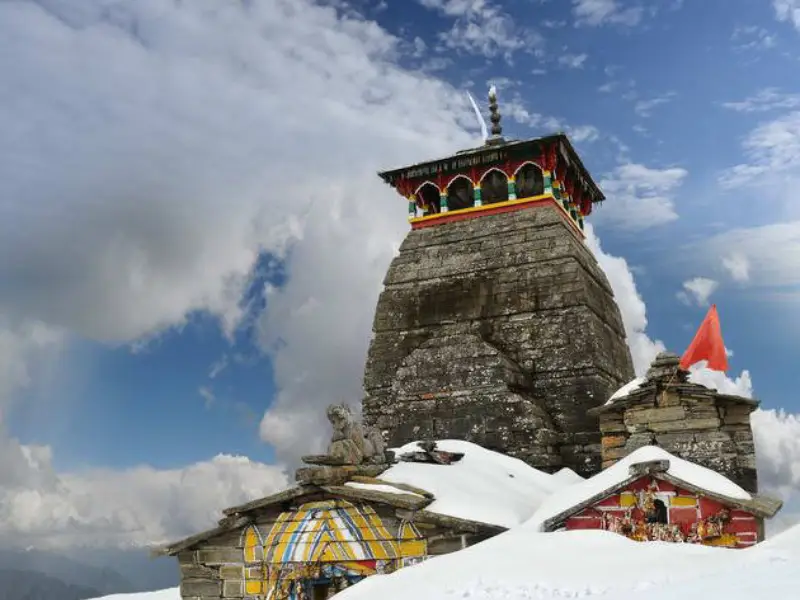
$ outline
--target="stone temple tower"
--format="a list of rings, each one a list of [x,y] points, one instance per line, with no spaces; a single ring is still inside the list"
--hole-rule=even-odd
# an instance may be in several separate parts
[[[604,197],[564,134],[521,141],[504,140],[494,91],[490,95],[492,134],[482,147],[379,174],[408,201],[411,229],[387,273],[376,311],[364,377],[363,415],[365,422],[382,430],[391,446],[422,439],[465,439],[522,459],[535,467],[551,471],[567,466],[585,475],[600,471],[600,436],[597,417],[587,413],[634,376],[619,310],[606,277],[584,242],[583,222]]]

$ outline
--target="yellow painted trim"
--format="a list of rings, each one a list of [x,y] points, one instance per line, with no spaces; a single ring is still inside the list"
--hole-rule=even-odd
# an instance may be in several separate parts
[[[632,492],[622,492],[620,495],[620,507],[626,507],[635,506],[637,500],[636,495]]]
[[[518,199],[492,204],[486,204],[479,206],[475,206],[457,210],[450,210],[446,213],[438,213],[414,218],[409,221],[412,223],[422,222],[439,218],[444,214],[451,215],[457,215],[483,211],[508,206],[513,206],[538,201],[542,201],[550,199],[555,200],[553,194],[544,194],[536,196]]]
[[[671,498],[670,503],[671,506],[689,507],[693,507],[697,506],[697,499],[693,497],[679,496],[675,496]]]

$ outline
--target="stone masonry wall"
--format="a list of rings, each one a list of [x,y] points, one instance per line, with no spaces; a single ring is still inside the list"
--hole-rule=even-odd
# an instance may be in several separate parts
[[[709,468],[726,476],[749,492],[757,493],[757,481],[755,451],[749,415],[758,405],[758,401],[718,394],[713,390],[687,381],[687,372],[678,369],[678,356],[662,353],[655,361],[642,385],[632,393],[599,410],[600,429],[602,433],[602,467],[605,468],[642,446],[655,444],[674,455]]]
[[[621,318],[605,275],[588,249],[557,207],[549,204],[529,209],[459,221],[410,231],[389,269],[378,303],[364,377],[363,415],[366,424],[380,427],[391,446],[423,438],[462,438],[520,458],[538,468],[555,469],[566,465],[583,474],[595,473],[600,467],[600,437],[596,418],[586,414],[587,409],[603,403],[612,392],[634,375]]]

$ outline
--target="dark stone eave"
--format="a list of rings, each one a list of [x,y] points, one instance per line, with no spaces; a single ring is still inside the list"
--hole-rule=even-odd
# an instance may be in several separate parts
[[[379,177],[386,183],[390,185],[401,175],[408,170],[422,167],[446,160],[504,149],[523,147],[527,145],[532,146],[542,146],[559,141],[566,155],[567,162],[576,167],[581,176],[587,184],[594,197],[593,202],[601,202],[605,200],[605,196],[596,183],[578,155],[566,134],[562,132],[554,134],[538,138],[523,140],[516,140],[499,143],[486,144],[482,146],[460,151],[450,155],[389,170],[378,172]]]

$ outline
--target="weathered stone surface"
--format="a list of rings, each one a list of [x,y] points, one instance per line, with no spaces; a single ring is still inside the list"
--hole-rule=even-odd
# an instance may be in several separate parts
[[[620,315],[604,273],[584,244],[555,208],[541,207],[410,231],[387,274],[374,318],[374,337],[369,350],[364,378],[364,422],[382,429],[390,446],[425,437],[466,439],[520,458],[534,466],[551,469],[566,465],[586,475],[599,469],[599,457],[590,442],[561,453],[559,435],[597,432],[597,421],[585,411],[600,404],[634,375]]]
[[[637,406],[625,412],[624,421],[626,425],[644,424],[660,422],[680,420],[686,418],[686,410],[682,405],[662,408],[651,408],[639,409]]]
[[[625,445],[627,440],[627,436],[623,435],[609,435],[602,438],[601,449],[606,449],[617,448]]]
[[[599,427],[603,435],[602,446],[602,466],[606,467],[643,445],[654,443],[670,453],[723,474],[750,492],[758,492],[755,465],[755,449],[748,416],[758,404],[748,399],[718,394],[713,390],[688,382],[688,372],[679,369],[677,356],[662,352],[647,371],[646,380],[634,394],[591,412],[599,415]]]
[[[221,593],[221,582],[218,580],[196,579],[182,579],[180,583],[180,593],[182,597],[193,596],[219,598]]]

